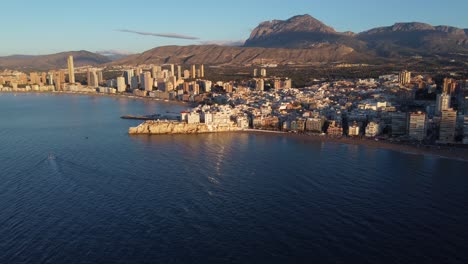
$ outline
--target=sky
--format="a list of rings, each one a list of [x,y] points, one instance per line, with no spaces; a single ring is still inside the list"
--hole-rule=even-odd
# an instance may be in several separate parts
[[[285,20],[295,15],[308,14],[339,31],[361,32],[375,27],[392,25],[396,22],[423,22],[435,25],[448,25],[468,29],[468,0],[357,0],[232,0],[228,1],[216,0],[166,0],[162,1],[148,0],[131,1],[83,0],[66,1],[46,0],[5,0],[1,5],[1,35],[0,56],[17,54],[40,55],[75,50],[87,50],[93,52],[108,50],[135,53],[142,52],[158,46],[173,45],[194,45],[208,43],[231,43],[246,40],[252,31],[260,22],[275,19]]]

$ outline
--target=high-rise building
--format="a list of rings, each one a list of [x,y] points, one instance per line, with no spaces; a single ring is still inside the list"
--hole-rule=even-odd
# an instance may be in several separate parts
[[[259,91],[264,91],[264,85],[265,87],[264,79],[257,79],[256,82],[256,90]]]
[[[450,95],[446,93],[441,93],[443,94],[438,94],[436,100],[436,114],[439,115],[440,115],[443,110],[446,110],[450,108],[451,98],[451,96]]]
[[[282,85],[282,83],[280,79],[275,79],[273,82],[273,87],[275,90],[279,90],[279,89],[283,88]]]
[[[30,82],[28,83],[33,84],[40,84],[41,82],[39,74],[35,72],[31,72],[30,75]]]
[[[203,78],[205,77],[204,69],[204,65],[202,64],[200,67],[200,77]]]
[[[117,88],[118,92],[125,92],[126,90],[126,85],[127,87],[125,80],[125,78],[121,76],[120,76],[116,78],[117,82]]]
[[[132,76],[131,81],[131,89],[134,90],[138,89],[139,84],[139,80],[138,76]]]
[[[174,64],[170,64],[170,76],[175,76],[175,68]]]
[[[65,83],[65,73],[62,71],[57,71],[53,73],[54,75],[53,81],[56,89],[57,91],[62,90],[63,90],[63,83]]]
[[[186,79],[190,79],[190,71],[188,70],[184,70],[183,74],[183,78]]]
[[[439,134],[439,142],[442,143],[450,143],[454,142],[455,136],[456,125],[457,113],[456,111],[452,109],[447,109],[449,110],[443,110],[441,113],[440,127]]]
[[[41,83],[43,84],[47,84],[47,73],[46,72],[42,72],[41,77]]]
[[[393,112],[395,113],[391,113],[391,126],[392,136],[401,136],[406,134],[407,130],[407,114],[403,112]]]
[[[406,70],[403,71],[399,73],[399,77],[398,79],[399,83],[403,85],[408,84],[411,82],[411,72],[410,72]]]
[[[146,91],[151,91],[153,90],[154,80],[151,76],[151,73],[149,72],[145,72],[140,75],[141,83],[141,87]]]
[[[444,78],[443,89],[443,93],[450,94],[454,94],[457,87],[457,83],[454,79],[450,78]]]
[[[131,85],[131,80],[134,75],[134,71],[132,70],[128,70],[124,71],[124,74],[125,82],[127,85]]]
[[[73,56],[69,56],[67,62],[68,66],[69,82],[70,83],[75,83],[75,78],[74,65]]]
[[[426,132],[426,114],[422,112],[416,112],[414,113],[410,113],[409,115],[409,119],[408,134],[411,139],[421,141],[425,138]]]
[[[96,69],[88,69],[87,74],[88,78],[87,82],[89,87],[95,87],[95,88],[99,86],[99,78]]]
[[[225,83],[223,86],[223,87],[225,91],[225,92],[230,93],[234,92],[233,91],[233,85],[230,83]]]
[[[139,75],[143,72],[142,68],[138,67],[135,69],[134,70],[134,75],[137,76],[141,76]]]
[[[177,78],[175,76],[171,76],[167,79],[168,81],[168,82],[172,83],[173,87],[176,87],[177,85]]]
[[[177,80],[181,81],[180,80],[182,79],[182,68],[179,64],[177,67]]]
[[[98,84],[100,84],[104,82],[103,76],[103,72],[100,70],[98,71],[97,72],[97,76]]]
[[[191,78],[195,79],[196,77],[196,65],[192,65],[191,70]]]
[[[161,66],[153,66],[151,69],[151,77],[155,79],[160,78],[160,77],[162,70]]]
[[[51,72],[50,71],[47,75],[47,84],[50,85],[54,85],[54,74]]]

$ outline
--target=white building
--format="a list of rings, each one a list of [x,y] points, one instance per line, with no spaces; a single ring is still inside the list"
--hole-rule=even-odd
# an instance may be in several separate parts
[[[437,95],[436,102],[436,114],[439,115],[440,115],[442,111],[447,110],[450,108],[451,98],[449,94],[444,93],[442,94]]]
[[[192,112],[187,115],[187,123],[190,124],[199,124],[200,122],[200,114],[195,112]]]
[[[123,77],[117,77],[117,91],[120,92],[125,92],[126,90],[126,85],[125,78]]]
[[[357,122],[354,122],[352,126],[349,126],[349,128],[348,135],[351,136],[359,136],[360,132],[360,130],[359,126]]]
[[[369,122],[367,126],[366,125],[365,133],[366,137],[375,137],[381,134],[383,129],[383,127],[380,123],[376,122]]]

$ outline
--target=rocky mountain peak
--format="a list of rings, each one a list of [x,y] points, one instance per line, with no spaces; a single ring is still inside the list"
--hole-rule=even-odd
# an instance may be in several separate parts
[[[309,32],[332,33],[337,33],[334,29],[326,25],[325,24],[309,15],[298,15],[290,18],[286,20],[280,20],[266,21],[261,23],[253,30],[249,39],[251,40],[264,38],[269,36],[286,32]]]

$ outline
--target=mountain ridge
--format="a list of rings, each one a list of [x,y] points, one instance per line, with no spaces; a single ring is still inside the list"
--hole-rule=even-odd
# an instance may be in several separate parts
[[[83,50],[78,51],[71,51],[42,55],[13,55],[0,57],[0,68],[11,69],[41,70],[62,69],[67,67],[67,59],[70,55],[74,57],[74,63],[75,67],[79,67],[88,65],[95,66],[111,62],[109,58],[95,53]]]
[[[345,63],[369,63],[387,61],[396,61],[414,56],[432,58],[440,58],[451,59],[457,56],[468,56],[468,29],[464,29],[445,25],[433,26],[429,24],[420,22],[399,22],[389,26],[377,27],[359,33],[349,32],[340,32],[307,14],[294,16],[285,20],[274,20],[261,22],[251,33],[249,37],[241,47],[214,45],[164,46],[154,48],[138,54],[130,55],[120,58],[118,56],[108,57],[85,51],[78,51],[75,60],[77,67],[85,63],[92,65],[133,65],[170,63],[187,64],[239,65],[249,65],[261,63],[290,64]],[[66,67],[66,52],[57,54],[37,56],[19,55],[4,57],[0,57],[0,67],[33,68],[61,68]],[[111,62],[109,58],[119,59]]]

